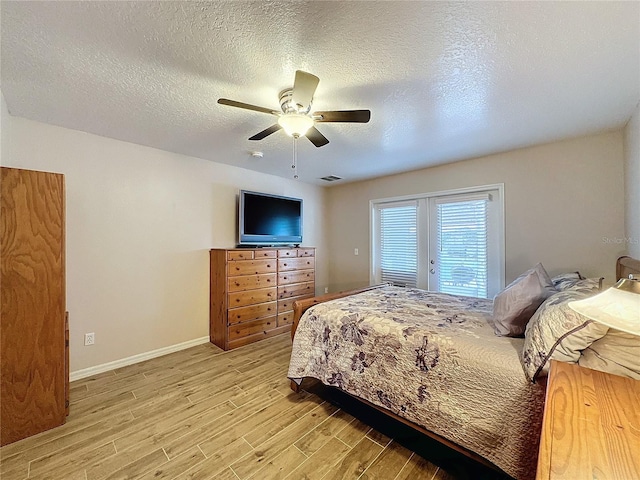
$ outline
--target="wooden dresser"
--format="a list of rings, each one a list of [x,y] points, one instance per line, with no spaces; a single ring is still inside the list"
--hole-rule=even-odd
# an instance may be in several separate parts
[[[552,361],[549,376],[536,480],[557,479],[618,479],[623,480],[640,478],[640,381],[583,368],[575,364]]]
[[[302,248],[211,249],[210,253],[210,341],[225,350],[232,349],[282,333],[289,332],[293,321],[293,301],[315,295],[315,248]]]
[[[1,228],[0,285],[1,298],[0,305],[0,445],[4,445],[65,423],[68,405],[68,349],[65,304],[65,203],[63,175],[2,167],[0,171],[0,220]]]

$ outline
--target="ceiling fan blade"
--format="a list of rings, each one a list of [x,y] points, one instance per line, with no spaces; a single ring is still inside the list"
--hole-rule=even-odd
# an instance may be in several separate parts
[[[316,122],[341,122],[364,123],[369,122],[371,115],[370,110],[348,110],[344,111],[320,111],[312,113]],[[322,118],[315,118],[319,116]]]
[[[217,103],[234,107],[265,113],[274,115],[278,115],[279,113],[271,109],[266,108],[253,105],[236,101],[223,98],[219,98]]]
[[[305,135],[316,147],[320,147],[325,145],[329,143],[329,140],[313,126],[312,126]]]
[[[276,123],[268,128],[260,132],[249,138],[249,140],[261,140],[270,135],[281,129],[280,125]]]
[[[292,94],[292,99],[294,103],[305,108],[309,106],[319,82],[319,78],[309,73],[297,69]]]

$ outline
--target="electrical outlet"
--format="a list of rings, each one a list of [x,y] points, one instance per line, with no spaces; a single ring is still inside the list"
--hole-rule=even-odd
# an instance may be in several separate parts
[[[95,333],[87,333],[85,334],[84,345],[87,346],[94,345],[95,343]]]
[[[354,248],[354,255],[357,256],[359,255],[359,250],[358,248]]]
[[[327,294],[329,291],[328,287],[325,287],[324,289],[324,293]]]

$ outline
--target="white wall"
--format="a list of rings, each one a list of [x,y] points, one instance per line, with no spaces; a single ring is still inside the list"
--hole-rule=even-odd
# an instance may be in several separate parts
[[[70,313],[70,360],[72,372],[207,336],[209,321],[209,248],[234,246],[236,241],[236,195],[242,188],[304,198],[304,244],[318,247],[317,288],[321,292],[328,283],[327,256],[323,230],[324,188],[80,132],[7,115],[3,104],[2,127],[2,164],[6,166],[63,173],[66,181],[66,225],[67,309]],[[96,332],[96,345],[88,347],[82,345],[85,332]]]
[[[377,179],[331,187],[327,197],[330,262],[329,266],[331,290],[338,290],[367,284],[369,280],[369,200],[497,183],[505,184],[506,282],[540,261],[551,274],[578,269],[587,276],[606,276],[609,283],[614,281],[615,259],[626,250],[624,242],[623,134],[619,131],[553,143]],[[360,255],[353,255],[357,246]]]
[[[632,117],[626,126],[624,134],[625,146],[625,208],[626,212],[625,221],[625,240],[627,244],[627,254],[635,258],[640,259],[640,104],[639,102]]]

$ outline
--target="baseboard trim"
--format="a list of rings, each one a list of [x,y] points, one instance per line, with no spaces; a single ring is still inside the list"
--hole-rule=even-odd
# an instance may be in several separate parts
[[[106,363],[92,367],[70,372],[69,379],[71,382],[95,375],[101,373],[137,363],[179,351],[209,342],[209,337],[207,336],[166,347]]]

